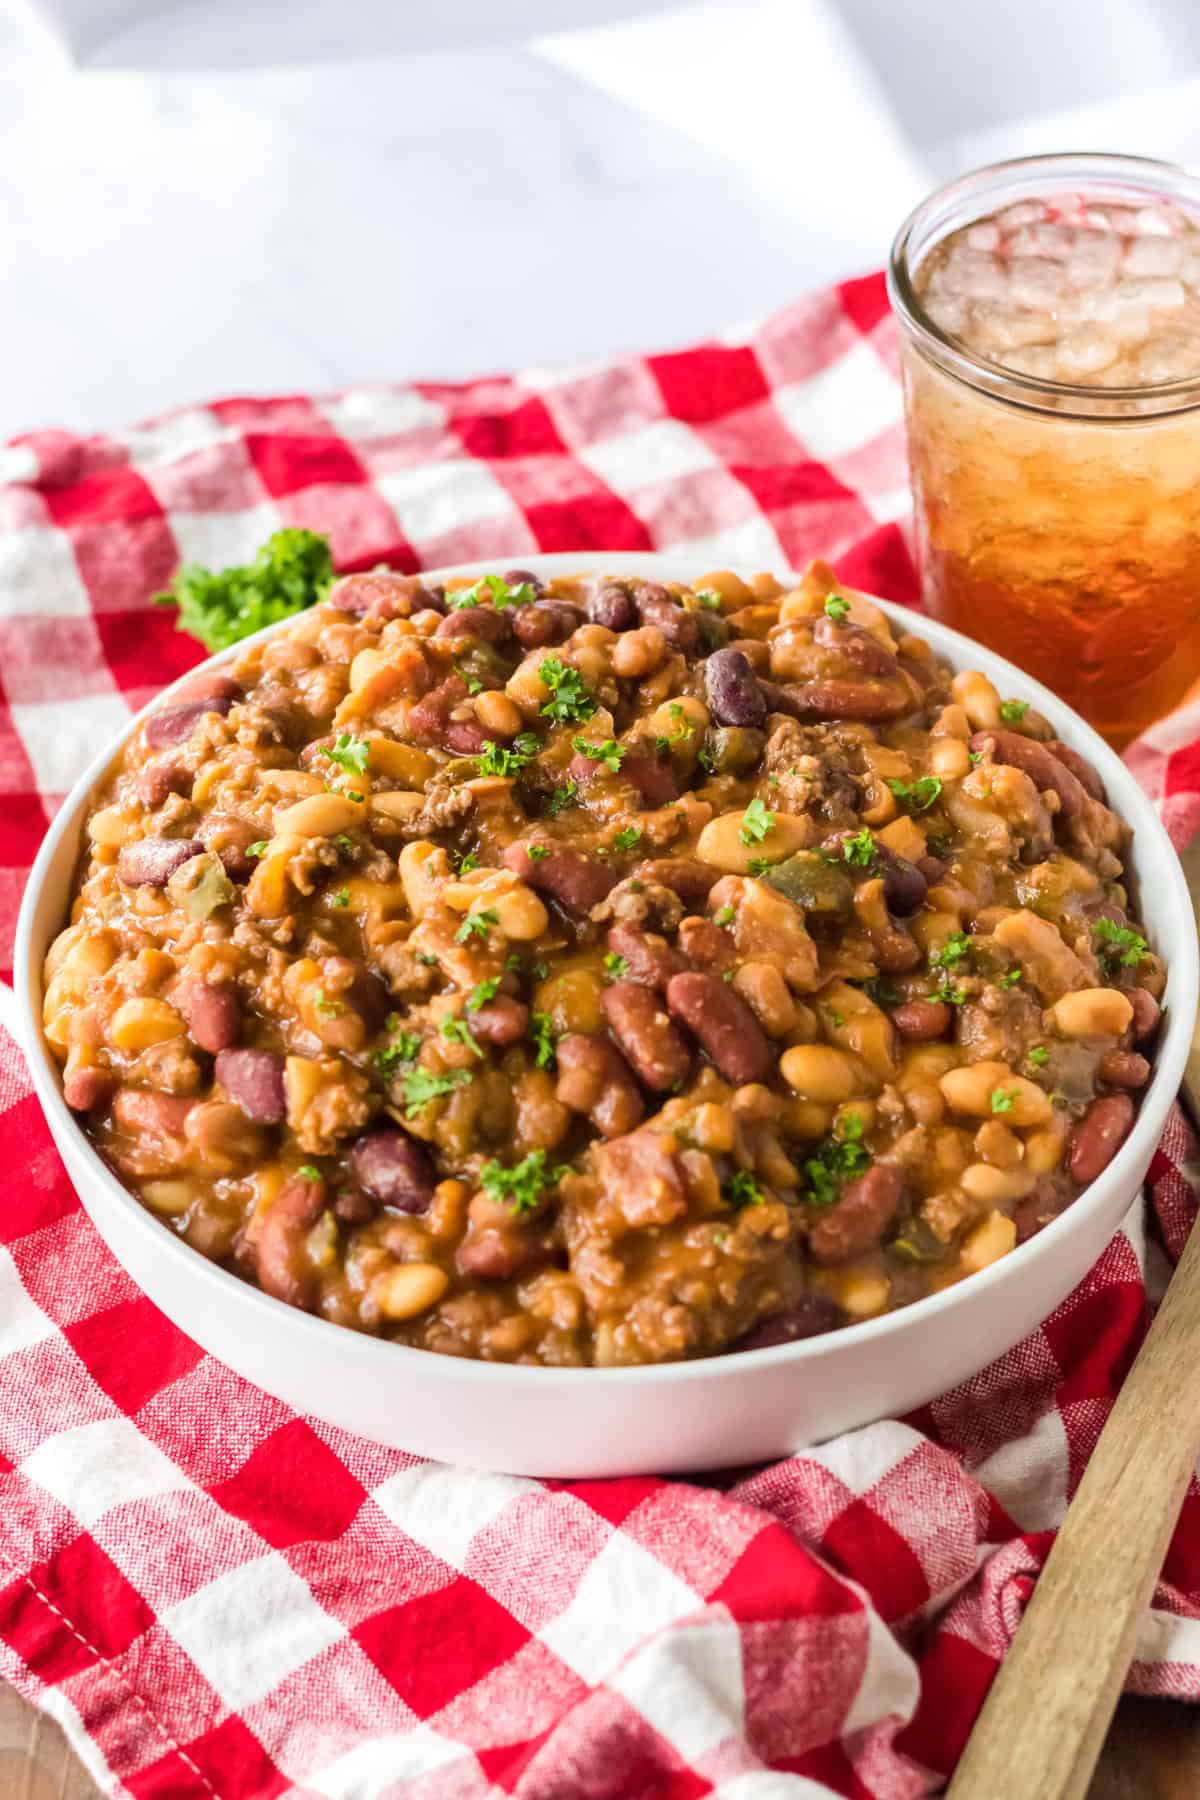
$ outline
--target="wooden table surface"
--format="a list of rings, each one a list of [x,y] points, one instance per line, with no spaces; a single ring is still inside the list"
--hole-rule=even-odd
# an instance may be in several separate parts
[[[1200,1793],[1200,1708],[1182,1702],[1125,1697],[1118,1706],[1087,1800],[1195,1800]],[[0,1800],[103,1800],[101,1793],[71,1751],[60,1728],[21,1700],[14,1691],[0,1682]],[[1200,927],[1200,843],[1199,839],[1183,858]],[[1198,1018],[1189,1077],[1192,1092],[1200,1092],[1200,1022]]]

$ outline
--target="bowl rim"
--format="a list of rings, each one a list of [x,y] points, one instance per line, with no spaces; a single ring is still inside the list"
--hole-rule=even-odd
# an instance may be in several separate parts
[[[1200,989],[1200,942],[1187,930],[1169,950],[1167,1024],[1135,1124],[1113,1160],[1064,1213],[996,1263],[922,1300],[827,1334],[763,1349],[652,1364],[557,1367],[439,1358],[467,1382],[515,1380],[534,1388],[631,1384],[641,1387],[716,1381],[737,1372],[795,1363],[798,1369],[838,1350],[876,1342],[955,1313],[987,1287],[1012,1279],[1021,1267],[1072,1233],[1080,1209],[1099,1210],[1142,1156],[1153,1149],[1184,1074]],[[434,1352],[384,1339],[296,1309],[210,1260],[157,1220],[109,1169],[63,1099],[58,1065],[48,1049],[41,1026],[41,955],[31,960],[35,928],[50,870],[64,838],[77,834],[93,791],[145,717],[201,671],[221,666],[291,624],[285,619],[202,661],[152,697],[88,765],[62,802],[40,846],[23,895],[15,938],[13,982],[20,1042],[38,1099],[54,1136],[68,1134],[88,1167],[87,1174],[143,1237],[148,1255],[157,1250],[231,1302],[249,1307],[248,1317],[315,1336],[313,1347],[371,1358],[404,1358],[397,1371],[417,1375]],[[1096,765],[1120,811],[1167,889],[1164,911],[1192,918],[1191,899],[1178,857],[1153,805],[1118,756],[1083,719],[1042,684],[974,640],[916,612],[871,594],[867,596],[906,631],[921,635],[955,668],[980,668],[1013,696],[1027,700]],[[678,553],[584,551],[489,557],[420,571],[427,580],[491,573],[502,563],[550,577],[593,571],[688,582],[711,572],[716,564],[681,547]],[[799,581],[793,571],[781,569],[776,579]]]

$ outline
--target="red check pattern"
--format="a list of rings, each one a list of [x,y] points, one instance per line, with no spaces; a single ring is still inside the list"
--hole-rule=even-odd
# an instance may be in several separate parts
[[[1037,1333],[974,1380],[907,1420],[880,1423],[770,1468],[719,1481],[542,1482],[453,1471],[371,1445],[289,1412],[202,1353],[151,1306],[97,1239],[52,1149],[15,1045],[0,1038],[0,1156],[8,1177],[0,1219],[0,1672],[62,1722],[104,1788],[129,1800],[267,1800],[282,1793],[342,1800],[816,1800],[911,1800],[936,1792],[962,1745],[1192,1215],[1195,1145],[1174,1116],[1151,1171],[1151,1244],[1139,1204],[1088,1279]],[[490,556],[511,564],[534,550],[685,548],[716,563],[793,566],[819,550],[861,585],[913,602],[900,406],[881,279],[873,277],[809,298],[740,339],[594,369],[306,397],[224,400],[100,439],[38,432],[0,449],[0,913],[6,937],[44,824],[92,749],[201,652],[147,601],[182,559],[241,561],[280,523],[328,530],[344,570],[385,560],[404,569]],[[1132,1686],[1200,1698],[1200,1489],[1193,1488],[1140,1639]],[[1200,827],[1200,719],[1177,715],[1130,754],[1180,841]]]

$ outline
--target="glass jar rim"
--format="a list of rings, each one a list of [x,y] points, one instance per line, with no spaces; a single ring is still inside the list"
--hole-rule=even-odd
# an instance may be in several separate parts
[[[1131,424],[1158,414],[1181,411],[1200,403],[1200,372],[1163,383],[1112,387],[1063,382],[1027,374],[971,351],[933,321],[916,292],[914,277],[920,258],[953,230],[978,219],[996,207],[1063,184],[1137,192],[1144,204],[1160,198],[1179,201],[1200,220],[1200,180],[1181,165],[1153,158],[1102,152],[1061,152],[1009,159],[977,168],[934,190],[909,213],[898,229],[891,248],[887,272],[887,293],[896,318],[937,365],[969,386],[1028,409],[1065,416],[1110,418]]]

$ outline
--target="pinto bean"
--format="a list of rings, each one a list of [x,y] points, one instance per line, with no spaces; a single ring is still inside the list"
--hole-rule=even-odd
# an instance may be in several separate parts
[[[695,654],[701,649],[701,630],[696,617],[684,609],[660,583],[641,584],[636,596],[637,610],[641,623],[655,626],[662,632],[668,643],[690,656]]]
[[[693,1032],[720,1074],[737,1085],[765,1080],[773,1064],[772,1049],[752,1009],[728,983],[708,972],[687,972],[674,976],[668,984],[666,997],[669,1012]]]
[[[507,1046],[519,1041],[524,1036],[528,1023],[530,1008],[509,996],[501,995],[468,1016],[471,1033],[483,1041],[502,1046]]]
[[[1136,988],[1129,991],[1127,996],[1133,1007],[1132,1035],[1134,1043],[1141,1043],[1150,1038],[1157,1029],[1161,1016],[1161,1010],[1155,998],[1144,988]]]
[[[435,604],[434,598],[417,578],[390,571],[379,570],[342,577],[330,590],[328,603],[342,611],[361,617],[369,616],[384,619],[411,617],[413,612],[431,607]]]
[[[877,1243],[899,1208],[904,1191],[904,1177],[901,1169],[891,1164],[876,1163],[863,1174],[844,1185],[838,1203],[820,1215],[809,1236],[809,1249],[815,1261],[823,1265],[836,1264],[863,1253]]]
[[[606,1019],[620,1047],[640,1079],[655,1092],[668,1091],[687,1076],[691,1061],[687,1043],[671,1020],[658,997],[649,989],[632,981],[619,981],[604,991],[602,1003]]]
[[[152,810],[161,805],[171,793],[186,793],[191,789],[192,777],[189,771],[173,757],[164,754],[151,759],[137,772],[136,785],[138,797],[147,808]]]
[[[1072,1133],[1068,1151],[1068,1166],[1071,1176],[1082,1185],[1094,1180],[1110,1162],[1132,1126],[1135,1114],[1134,1102],[1126,1093],[1094,1099]]]
[[[703,664],[707,704],[712,718],[718,725],[757,728],[765,726],[768,713],[767,703],[748,658],[737,648],[725,648],[713,652]]]
[[[801,1296],[778,1312],[762,1320],[732,1346],[735,1351],[757,1350],[799,1341],[828,1332],[836,1327],[841,1319],[835,1300],[823,1293],[815,1290]]]
[[[1098,1066],[1100,1078],[1112,1085],[1124,1089],[1137,1090],[1145,1086],[1150,1076],[1151,1066],[1147,1058],[1135,1052],[1113,1049],[1103,1055]]]
[[[1051,738],[1046,746],[1051,752],[1076,778],[1092,798],[1107,805],[1107,793],[1102,779],[1090,762],[1074,749],[1058,740]]]
[[[351,1151],[350,1160],[353,1172],[360,1186],[382,1205],[407,1213],[423,1213],[432,1201],[436,1180],[428,1153],[423,1145],[398,1128],[384,1127],[360,1137]]]
[[[616,874],[583,853],[567,847],[551,846],[548,855],[538,859],[530,858],[528,842],[520,840],[506,847],[502,858],[504,865],[537,891],[547,894],[572,916],[581,917],[602,901],[615,883]]]
[[[649,987],[664,989],[671,976],[683,970],[686,965],[682,957],[659,934],[646,932],[632,923],[618,922],[611,927],[607,935],[608,950],[624,958],[628,966],[628,978]]]
[[[639,622],[638,607],[629,591],[619,583],[608,581],[602,583],[587,601],[586,611],[588,620],[615,632],[624,632],[634,628]]]
[[[248,1118],[259,1124],[274,1125],[282,1123],[286,1115],[286,1104],[283,1060],[264,1048],[223,1049],[217,1056],[214,1067],[215,1080]]]
[[[198,839],[170,839],[158,837],[147,837],[123,846],[118,855],[117,875],[128,886],[144,885],[163,888],[176,871],[205,848]]]
[[[316,1302],[318,1287],[316,1273],[306,1258],[305,1236],[326,1206],[327,1192],[324,1181],[301,1177],[287,1183],[267,1209],[259,1228],[255,1248],[258,1280],[264,1291],[288,1304],[304,1310],[312,1310]]]
[[[674,892],[687,906],[695,907],[703,905],[716,881],[720,878],[720,871],[694,858],[669,858],[650,859],[636,866],[633,876],[644,881],[651,881]]]
[[[928,1042],[943,1037],[950,1026],[952,1015],[951,1007],[946,1003],[920,999],[908,1001],[893,1009],[889,1015],[897,1033],[905,1040],[915,1042]]]
[[[232,814],[215,811],[202,819],[198,827],[199,836],[205,848],[218,856],[227,875],[233,880],[247,880],[253,872],[255,864],[248,854],[251,844],[257,840],[259,833],[256,828]]]
[[[213,985],[194,980],[184,980],[178,984],[171,997],[173,1003],[186,1022],[193,1040],[200,1049],[215,1054],[235,1044],[241,1032],[241,1011],[236,992],[231,985]]]
[[[970,749],[977,753],[992,752],[994,760],[1022,770],[1041,791],[1052,791],[1058,795],[1064,817],[1072,818],[1084,810],[1089,797],[1083,784],[1047,746],[1014,732],[986,728],[975,733],[970,740]]]
[[[846,622],[840,623],[823,614],[814,623],[813,635],[816,642],[853,663],[866,675],[883,679],[895,678],[900,670],[897,660],[872,633],[860,626]]]
[[[439,623],[434,634],[438,638],[456,639],[471,638],[496,646],[508,641],[512,628],[508,614],[485,604],[459,608],[446,614]]]
[[[151,714],[144,727],[145,740],[148,746],[155,749],[178,745],[187,741],[199,720],[208,713],[227,714],[234,703],[229,697],[213,696],[172,703]]]
[[[643,805],[647,808],[666,806],[679,797],[681,791],[677,774],[667,755],[634,753],[626,757],[621,766],[621,773],[637,790]]]
[[[567,602],[549,600],[518,608],[512,618],[512,629],[519,643],[526,649],[561,643],[575,631],[581,622],[581,613]]]
[[[87,1067],[73,1070],[64,1077],[63,1094],[65,1102],[70,1109],[77,1112],[89,1112],[106,1103],[112,1097],[117,1085],[116,1077],[106,1070],[96,1067]]]
[[[875,723],[897,718],[913,710],[914,703],[907,685],[899,681],[887,684],[871,679],[855,681],[828,678],[792,685],[789,691],[793,705],[785,709],[795,711],[798,716],[827,720],[844,719],[868,723]]]
[[[555,1097],[573,1112],[588,1116],[605,1138],[617,1138],[633,1130],[644,1116],[644,1103],[631,1070],[619,1050],[604,1037],[573,1032],[560,1039],[557,1046],[558,1078]]]
[[[203,699],[236,701],[242,697],[244,692],[242,684],[233,677],[218,670],[198,671],[186,679],[177,690],[177,699],[192,701]]]

